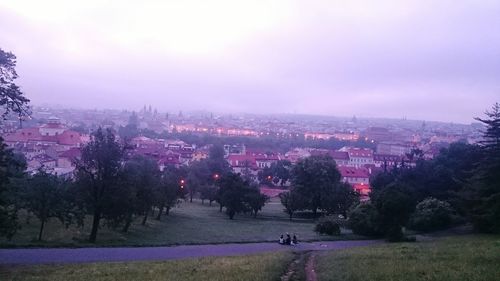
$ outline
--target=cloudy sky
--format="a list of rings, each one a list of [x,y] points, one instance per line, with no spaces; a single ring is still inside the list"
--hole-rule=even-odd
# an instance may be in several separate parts
[[[500,98],[500,0],[417,0],[413,1],[397,0],[359,1],[355,0],[211,1],[174,0],[170,1],[134,0],[109,1],[101,0],[70,1],[62,0],[0,0],[0,48],[14,52],[18,58],[19,83],[34,104],[54,104],[85,108],[118,108],[139,109],[145,104],[151,104],[161,110],[206,110],[219,112],[302,113],[348,116],[409,118],[469,123]]]

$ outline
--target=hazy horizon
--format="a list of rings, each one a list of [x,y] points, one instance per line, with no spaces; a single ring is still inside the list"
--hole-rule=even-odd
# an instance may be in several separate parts
[[[345,117],[408,119],[470,124],[500,97],[500,16],[499,1],[387,1],[268,1],[108,1],[20,1],[0,2],[0,47],[17,55],[19,79],[18,83],[34,104],[57,104],[67,107],[137,110],[149,104],[161,111],[207,111],[224,113],[299,114]]]

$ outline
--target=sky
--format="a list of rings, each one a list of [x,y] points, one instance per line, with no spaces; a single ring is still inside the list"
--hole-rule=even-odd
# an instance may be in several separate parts
[[[233,113],[289,113],[343,116],[401,118],[469,123],[500,100],[500,1],[496,0],[376,0],[317,0],[249,1],[227,0],[117,1],[95,0],[75,1],[57,0],[0,0],[0,47],[17,55],[18,83],[33,103],[85,108],[139,109],[149,104],[161,111],[198,110]]]

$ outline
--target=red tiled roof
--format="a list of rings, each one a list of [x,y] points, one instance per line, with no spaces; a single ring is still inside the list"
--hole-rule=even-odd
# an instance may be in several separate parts
[[[47,136],[41,135],[38,128],[24,128],[16,131],[15,133],[9,134],[4,137],[7,142],[26,142],[33,141],[48,142],[52,142],[57,143],[61,145],[76,145],[82,142],[81,136],[78,132],[67,130],[62,133],[58,135],[51,136]]]
[[[365,168],[348,167],[340,166],[341,167],[337,167],[342,177],[346,177],[365,178],[369,178],[369,171]]]
[[[348,152],[340,151],[330,151],[329,154],[334,160],[349,160],[349,156]]]
[[[68,150],[63,152],[59,155],[59,157],[64,158],[73,159],[80,158],[81,156],[81,150],[78,148],[72,148]]]

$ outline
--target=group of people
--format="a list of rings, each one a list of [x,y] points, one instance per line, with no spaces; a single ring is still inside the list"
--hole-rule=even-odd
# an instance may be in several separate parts
[[[279,240],[279,244],[286,245],[296,245],[298,244],[298,240],[296,234],[295,235],[294,233],[292,238],[289,233],[286,233],[286,237],[285,239],[283,234],[281,234]]]

